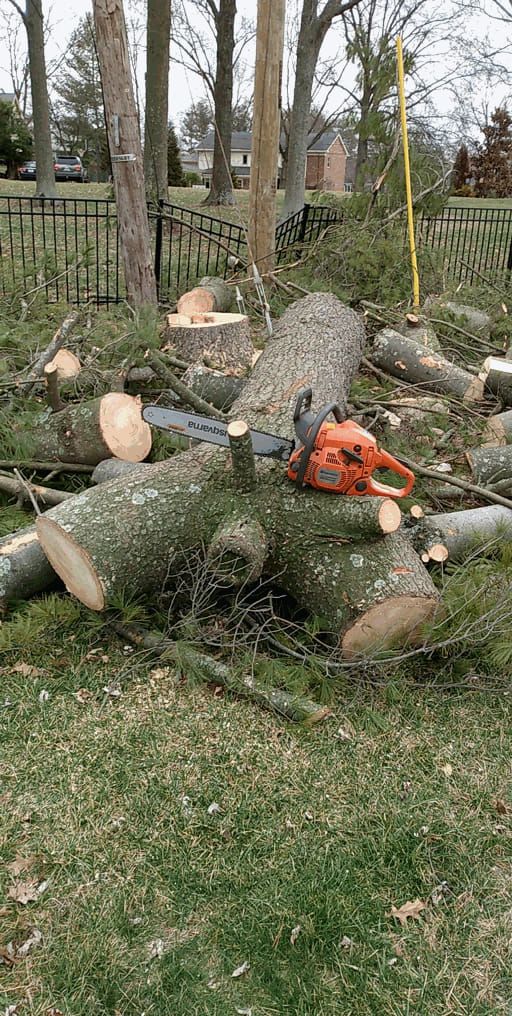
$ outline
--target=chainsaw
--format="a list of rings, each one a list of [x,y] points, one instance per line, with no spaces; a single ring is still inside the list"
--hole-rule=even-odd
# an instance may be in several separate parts
[[[311,410],[312,388],[303,388],[298,396],[294,412],[295,441],[256,430],[250,431],[254,454],[287,462],[287,475],[300,490],[307,486],[314,489],[337,494],[356,495],[383,495],[396,498],[407,496],[412,490],[415,480],[414,474],[388,452],[379,448],[374,436],[352,420],[344,420],[341,408],[334,402],[327,404],[316,414]],[[153,405],[143,407],[142,415],[145,421],[160,429],[173,431],[194,439],[229,447],[228,424],[216,419]],[[405,479],[404,486],[397,488],[380,483],[373,478],[374,470],[387,469]],[[326,421],[331,413],[335,422]]]

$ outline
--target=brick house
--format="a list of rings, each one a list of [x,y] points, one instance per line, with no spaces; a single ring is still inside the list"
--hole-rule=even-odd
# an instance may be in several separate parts
[[[306,189],[341,191],[353,188],[347,185],[345,174],[348,152],[340,135],[336,132],[326,132],[314,141],[311,137],[311,145],[307,154],[306,176],[305,183]],[[231,168],[240,189],[248,189],[250,184],[252,133],[243,131],[232,133],[231,158]],[[214,132],[210,131],[197,147],[198,171],[204,186],[210,187],[213,163]],[[282,157],[279,152],[278,161],[278,175],[282,164]],[[277,183],[280,187],[279,174]]]

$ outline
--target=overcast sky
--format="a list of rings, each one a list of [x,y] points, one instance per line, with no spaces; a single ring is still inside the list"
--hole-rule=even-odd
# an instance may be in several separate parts
[[[60,57],[65,59],[61,66],[65,67],[66,44],[70,34],[80,17],[91,11],[91,0],[54,0],[52,7],[49,0],[43,0],[43,9],[50,12],[51,34],[47,46],[47,61]],[[195,100],[206,97],[204,83],[194,74],[186,71],[173,60],[170,78],[170,116],[178,125],[181,114]],[[466,23],[466,36],[482,37],[489,33],[498,50],[505,44],[506,36],[511,34],[504,25],[480,14],[474,14]],[[477,106],[488,100],[494,106],[506,100],[508,89],[503,86],[491,89],[486,96],[482,85],[478,85],[474,99]],[[329,31],[322,53],[323,57],[334,58],[342,52],[342,36],[339,28]],[[10,91],[10,80],[5,43],[0,39],[0,90]],[[144,92],[144,35],[141,27],[138,75],[139,90],[142,97]],[[255,19],[257,0],[238,0],[238,14]],[[449,114],[453,100],[452,96],[445,92],[438,95],[436,101],[439,109],[443,115]],[[438,67],[448,56],[451,42],[448,38],[445,42],[445,57],[442,51],[438,52]],[[290,14],[296,9],[297,0],[288,0],[287,5]],[[0,12],[11,8],[8,0],[0,0]],[[130,11],[129,0],[124,0],[128,20],[133,16]],[[344,81],[351,85],[351,71],[345,71]],[[142,27],[143,19],[143,4],[139,2],[139,18]],[[284,71],[284,88],[290,76],[285,64]],[[339,95],[331,105],[338,107],[343,98]],[[250,48],[246,53],[250,64],[252,54]],[[510,68],[512,75],[512,62]]]

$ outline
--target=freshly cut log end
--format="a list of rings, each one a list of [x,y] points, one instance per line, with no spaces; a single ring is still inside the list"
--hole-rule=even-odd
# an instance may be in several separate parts
[[[344,656],[348,659],[367,654],[369,649],[374,652],[397,645],[403,646],[416,640],[423,625],[432,619],[439,606],[438,597],[402,596],[386,600],[372,607],[358,619],[344,636],[341,643]]]
[[[57,376],[59,382],[75,378],[81,372],[81,364],[79,358],[70,350],[61,347],[50,362],[56,366],[58,372]]]
[[[170,314],[167,318],[167,332],[166,337],[178,354],[190,362],[204,361],[208,366],[221,367],[230,367],[247,366],[251,364],[254,348],[252,343],[248,318],[242,314],[210,312],[212,313]]]
[[[410,515],[413,519],[417,520],[423,518],[425,514],[423,508],[419,505],[413,505],[410,509]]]
[[[440,543],[436,543],[428,548],[428,558],[432,561],[438,563],[444,563],[448,558],[449,554],[448,549],[444,544]]]
[[[138,462],[145,458],[151,449],[152,436],[150,426],[142,419],[140,399],[119,392],[112,392],[88,402],[70,405],[55,413],[39,427],[34,437],[36,458],[50,459],[95,465],[103,459],[113,456],[127,461]]]
[[[401,510],[396,502],[390,498],[385,498],[379,509],[378,516],[378,522],[381,529],[384,534],[389,534],[397,531],[400,525],[402,516]]]
[[[207,313],[213,311],[215,306],[215,299],[212,293],[200,287],[196,287],[182,295],[177,303],[177,313],[188,315],[200,313]]]
[[[106,444],[113,456],[128,462],[141,462],[148,454],[151,449],[152,439],[150,426],[142,419],[140,400],[122,393],[109,393],[102,398],[100,408],[99,425]]]
[[[104,610],[105,604],[105,596],[95,568],[87,552],[76,543],[72,536],[61,529],[57,524],[47,517],[43,515],[37,519],[36,526],[37,535],[44,549],[44,553],[54,570],[64,583],[68,591],[75,596],[89,608],[98,611]]]
[[[512,406],[512,362],[506,359],[490,356],[484,361],[481,377],[482,381],[488,389],[501,399],[506,406]]]

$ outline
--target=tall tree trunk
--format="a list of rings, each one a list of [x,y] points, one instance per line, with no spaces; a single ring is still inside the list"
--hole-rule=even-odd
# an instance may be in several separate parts
[[[117,206],[119,236],[124,268],[128,302],[134,306],[157,303],[157,294],[151,247],[145,192],[142,156],[137,113],[130,70],[125,21],[122,0],[92,0],[99,62],[103,88],[107,127],[112,163],[113,180]]]
[[[145,93],[144,171],[147,196],[163,200],[168,198],[168,109],[169,59],[171,20],[171,0],[147,0],[147,45]]]
[[[257,264],[260,271],[267,271],[272,267],[275,244],[276,202],[280,121],[280,95],[282,60],[284,40],[285,0],[259,0],[258,7],[255,78],[254,89],[253,137],[252,146],[249,217],[249,245],[250,259]]]
[[[355,172],[355,189],[362,192],[365,188],[368,165],[369,154],[368,137],[368,119],[370,115],[370,98],[364,92],[361,100],[359,124],[357,129],[358,139]]]
[[[287,158],[286,191],[282,216],[286,218],[300,210],[304,204],[308,130],[315,70],[321,45],[325,33],[320,32],[317,22],[317,0],[303,0],[302,14],[297,47],[297,59],[292,111],[291,111]]]
[[[24,21],[27,34],[33,118],[34,148],[36,164],[36,194],[43,197],[53,198],[57,196],[55,180],[53,151],[49,119],[49,107],[44,45],[44,27],[42,5],[42,0],[27,0]]]
[[[231,171],[232,96],[233,90],[233,75],[234,27],[236,12],[236,0],[219,0],[219,6],[216,18],[216,29],[217,51],[215,88],[214,93],[215,115],[215,136],[212,177],[210,191],[204,203],[206,205],[234,205]]]

